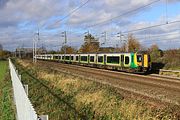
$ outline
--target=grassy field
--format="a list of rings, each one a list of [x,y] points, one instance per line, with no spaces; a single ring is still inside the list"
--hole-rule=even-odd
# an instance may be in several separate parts
[[[15,120],[14,111],[12,95],[12,87],[10,77],[8,73],[8,62],[6,61],[0,61],[0,120]]]
[[[81,119],[90,120],[94,119],[103,120],[130,120],[134,119],[141,120],[155,120],[161,119],[165,120],[174,119],[178,119],[178,117],[174,111],[168,106],[165,108],[156,108],[147,104],[143,101],[132,100],[128,99],[124,99],[124,97],[118,93],[116,89],[112,88],[109,86],[104,85],[91,81],[69,75],[55,71],[51,69],[46,69],[42,66],[34,65],[31,63],[20,61],[16,65],[20,70],[22,77],[23,83],[28,84],[29,86],[29,96],[38,114],[48,114],[51,120],[65,120],[70,119],[74,120]]]

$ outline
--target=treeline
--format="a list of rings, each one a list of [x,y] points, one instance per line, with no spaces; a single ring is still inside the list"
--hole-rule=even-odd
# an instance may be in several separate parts
[[[71,46],[66,45],[62,46],[60,50],[58,51],[49,51],[46,53],[53,54],[62,54],[66,53],[67,54],[86,53],[105,53],[124,52],[134,52],[145,51],[149,53],[151,57],[151,61],[154,68],[157,69],[165,68],[166,69],[180,69],[180,48],[178,49],[165,50],[165,51],[162,50],[155,44],[152,45],[148,48],[140,44],[139,40],[135,38],[132,34],[129,34],[128,37],[127,41],[123,43],[124,44],[119,47],[118,45],[115,47],[102,47],[101,48],[102,44],[100,44],[99,40],[90,34],[84,36],[84,42],[79,49]],[[3,47],[0,43],[0,59],[5,59],[12,55],[11,52],[3,50]],[[37,54],[41,54],[43,53],[39,53]]]
[[[9,51],[4,50],[0,50],[0,60],[4,60],[11,56],[11,52]]]
[[[128,35],[128,39],[126,43],[125,43],[120,47],[116,46],[118,47],[101,47],[102,44],[100,44],[99,40],[95,38],[95,37],[90,34],[89,34],[84,37],[84,45],[83,43],[79,49],[78,49],[71,46],[65,45],[61,47],[60,51],[50,51],[47,53],[60,53],[64,54],[64,53],[68,54],[83,53],[97,53],[97,52],[99,53],[104,52],[108,53],[119,52],[132,52],[143,51],[147,51],[147,49],[142,46],[139,42],[132,34]]]
[[[149,53],[151,57],[151,61],[154,69],[163,69],[161,68],[168,69],[180,69],[180,49],[163,50],[159,49],[158,45],[154,44],[152,45],[148,48],[144,46],[131,34],[128,35],[128,39],[126,43],[125,43],[120,47],[104,47],[106,48],[101,47],[99,42],[97,38],[96,40],[91,34],[87,35],[86,35],[84,39],[84,44],[78,49],[75,48],[70,46],[62,46],[61,50],[59,52],[55,51],[51,51],[48,53],[60,53],[64,54],[64,53],[68,54],[83,53],[99,53],[103,52],[107,53],[122,52],[134,52],[145,51]]]

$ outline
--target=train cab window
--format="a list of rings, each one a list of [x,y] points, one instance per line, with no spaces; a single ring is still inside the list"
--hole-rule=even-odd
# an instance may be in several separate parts
[[[81,61],[87,61],[87,59],[88,61],[87,56],[81,56]]]
[[[118,56],[107,56],[107,63],[118,64],[119,64],[119,61],[120,57]]]
[[[127,55],[125,58],[125,64],[129,64],[129,57]]]
[[[64,56],[62,56],[62,60],[64,60]]]
[[[103,62],[103,56],[98,56],[98,62],[101,63]]]
[[[73,60],[74,56],[71,56],[71,60]]]
[[[94,56],[90,56],[90,62],[94,62]]]
[[[80,60],[79,59],[79,56],[76,56],[76,61]]]
[[[61,60],[61,56],[59,56],[60,61]]]
[[[142,55],[137,55],[137,62],[142,62]]]

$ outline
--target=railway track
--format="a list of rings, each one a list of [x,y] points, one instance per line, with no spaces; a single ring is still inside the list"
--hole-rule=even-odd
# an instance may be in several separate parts
[[[179,80],[180,82],[180,77],[175,77],[162,75],[154,74],[152,74],[148,76],[164,79],[170,79],[172,81],[173,80],[178,81]]]
[[[167,104],[167,103],[176,105],[180,105],[180,81],[175,79],[171,80],[170,78],[164,78],[152,76],[146,76],[133,74],[125,73],[114,71],[107,70],[94,68],[87,67],[69,64],[58,63],[52,62],[43,61],[39,61],[39,64],[49,69],[52,69],[60,72],[64,72],[73,75],[78,76],[98,82],[102,83],[103,84],[109,85],[119,90],[120,93],[127,97],[132,96],[137,96],[141,98],[145,99],[154,103],[163,103]]]

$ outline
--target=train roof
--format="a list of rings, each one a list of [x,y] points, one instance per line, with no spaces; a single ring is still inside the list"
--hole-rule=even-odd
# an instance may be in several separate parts
[[[110,54],[126,54],[135,53],[144,54],[148,52],[146,51],[140,51],[136,52],[121,52],[107,53],[82,53],[68,54],[40,54],[40,56],[46,56],[50,55],[48,56],[55,55],[88,55],[86,54],[90,55],[99,54],[97,55]],[[37,56],[39,56],[38,54]]]

